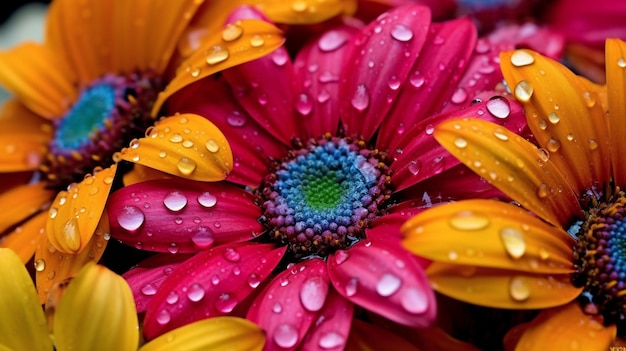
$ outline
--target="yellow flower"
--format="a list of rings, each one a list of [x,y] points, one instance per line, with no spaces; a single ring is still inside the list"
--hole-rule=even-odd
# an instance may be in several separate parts
[[[102,266],[91,263],[84,266],[80,272],[67,286],[57,306],[46,305],[46,310],[51,316],[52,323],[48,325],[30,277],[18,256],[10,249],[0,248],[0,269],[3,273],[0,277],[0,307],[4,313],[0,321],[0,350],[54,350],[62,351],[79,350],[111,350],[130,351],[137,350],[140,342],[139,325],[133,298],[130,288],[124,279]],[[142,346],[139,351],[174,350],[262,350],[265,340],[262,330],[249,321],[233,317],[220,317],[197,322],[172,331]]]
[[[470,200],[437,207],[413,218],[403,225],[403,245],[413,252],[434,261],[426,271],[432,286],[441,293],[474,304],[507,309],[544,309],[533,321],[515,328],[506,340],[512,344],[517,343],[516,350],[540,350],[547,344],[557,349],[607,350],[616,335],[626,336],[626,211],[626,163],[623,156],[626,151],[626,43],[611,38],[606,44],[607,86],[600,86],[574,74],[560,64],[529,50],[518,50],[501,54],[501,66],[507,83],[515,97],[523,104],[527,119],[539,147],[496,125],[472,119],[451,120],[436,127],[435,136],[451,153],[514,200],[513,204],[489,200]]]

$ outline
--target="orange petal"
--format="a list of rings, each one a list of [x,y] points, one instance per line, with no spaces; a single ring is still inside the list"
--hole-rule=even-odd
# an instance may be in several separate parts
[[[474,119],[449,120],[436,126],[434,136],[447,150],[475,172],[526,208],[547,221],[557,226],[567,223],[575,216],[582,218],[582,212],[577,197],[563,177],[560,168],[549,159],[547,154],[521,137],[496,124]]]
[[[77,253],[83,250],[90,240],[101,218],[114,179],[117,165],[111,167],[93,174],[89,174],[78,184],[74,183],[69,186],[67,191],[61,191],[57,195],[49,210],[49,217],[46,227],[46,233],[49,241],[56,249],[63,253]]]
[[[584,76],[588,77],[594,81],[603,84],[606,82],[605,64],[605,55],[603,50],[584,44],[568,43],[564,55],[570,67],[573,67],[574,71],[581,72]]]
[[[123,182],[125,186],[128,186],[137,183],[155,179],[170,179],[174,178],[174,176],[160,171],[153,168],[147,167],[139,164],[135,164],[132,170],[123,175]]]
[[[609,117],[609,142],[611,146],[611,156],[613,161],[613,175],[615,184],[626,188],[626,165],[623,161],[623,154],[626,149],[626,121],[624,118],[626,115],[626,102],[623,100],[626,95],[626,44],[620,40],[616,39],[608,39],[606,42],[606,71]]]
[[[41,239],[35,255],[35,268],[37,288],[41,303],[45,302],[48,295],[54,285],[67,279],[73,277],[89,262],[97,262],[101,257],[107,245],[110,235],[108,217],[107,213],[103,212],[102,216],[94,233],[81,252],[77,254],[67,254],[57,250],[45,235]]]
[[[48,216],[46,212],[41,212],[18,227],[10,233],[3,237],[0,241],[0,247],[12,249],[19,256],[23,263],[27,262],[31,259],[44,235],[45,226]]]
[[[368,323],[353,318],[349,339],[345,351],[373,351],[392,350],[415,351],[421,350],[396,334]]]
[[[225,137],[215,125],[205,118],[194,114],[182,114],[162,119],[153,127],[148,130],[144,138],[133,140],[128,148],[124,148],[121,153],[122,159],[153,168],[163,172],[182,177],[202,181],[216,181],[223,180],[233,168],[233,154]]]
[[[508,85],[518,100],[523,104],[529,126],[538,142],[549,154],[550,159],[563,174],[566,180],[578,195],[595,184],[602,188],[608,182],[610,169],[608,131],[602,108],[594,92],[588,90],[576,76],[560,63],[529,50],[523,49],[501,53],[500,58],[500,65]],[[597,185],[594,181],[601,182]]]
[[[27,43],[16,47],[9,51],[0,52],[0,84],[12,92],[30,109],[39,115],[51,119],[61,117],[77,97],[78,92],[76,87],[71,82],[71,77],[63,62],[50,48],[32,43]]]
[[[550,345],[550,349],[561,350],[609,350],[616,335],[616,325],[603,326],[602,317],[588,315],[583,312],[576,301],[567,305],[543,311],[532,322],[516,327],[524,330],[515,348],[516,351],[542,351],[546,349],[546,345]]]
[[[258,20],[242,20],[225,27],[223,31],[218,31],[210,34],[196,52],[182,63],[175,76],[165,89],[158,97],[151,114],[156,115],[166,99],[182,88],[198,80],[223,70],[252,60],[266,55],[281,46],[284,41],[281,30],[268,23]]]
[[[260,10],[269,18],[274,22],[292,24],[311,24],[321,22],[332,17],[355,10],[356,0],[330,0],[321,2],[318,0],[294,0],[290,1],[280,0],[264,0],[257,3],[256,7]]]
[[[583,289],[575,287],[571,284],[570,274],[535,274],[527,272],[469,266],[435,262],[426,269],[427,275],[433,289],[452,298],[477,305],[499,308],[514,309],[538,309],[557,306],[567,303],[575,299]]]
[[[18,186],[10,190],[5,192],[0,195],[0,213],[3,213],[0,217],[0,234],[28,217],[43,209],[53,196],[55,192],[45,189],[46,184],[42,182],[38,183]]]
[[[479,267],[505,269],[513,271],[542,274],[563,274],[573,272],[572,251],[575,242],[564,230],[549,225],[520,208],[511,204],[490,200],[468,200],[434,207],[421,213],[407,221],[402,227],[404,238],[401,245],[416,254],[434,261]]]
[[[3,149],[0,155],[0,172],[17,172],[37,169],[47,150],[47,146],[52,137],[52,127],[49,122],[38,116],[21,104],[16,100],[10,100],[3,105],[0,111],[0,123],[3,127],[0,131],[0,145],[3,145]]]

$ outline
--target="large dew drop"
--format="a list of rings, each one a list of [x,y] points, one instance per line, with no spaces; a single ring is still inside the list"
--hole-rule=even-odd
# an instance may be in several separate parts
[[[478,230],[486,228],[490,223],[490,221],[488,217],[478,213],[471,211],[461,211],[449,220],[449,225],[454,228],[460,230],[465,231]]]
[[[128,205],[123,207],[117,217],[117,221],[121,227],[130,232],[133,232],[140,228],[143,223],[144,223],[145,219],[144,213],[140,209],[132,205]]]
[[[408,27],[404,25],[400,24],[396,24],[392,29],[390,33],[391,37],[397,40],[402,42],[406,42],[412,39],[413,38],[413,34],[412,30]]]
[[[512,299],[519,302],[524,301],[528,299],[530,295],[530,288],[529,284],[526,279],[527,278],[521,277],[514,277],[510,282],[509,288],[509,292]]]
[[[524,50],[517,50],[512,54],[511,59],[511,63],[515,66],[519,67],[529,65],[533,63],[534,63],[534,58],[528,51]]]
[[[284,323],[276,327],[273,334],[273,340],[279,347],[286,348],[290,348],[296,345],[298,341],[299,337],[298,332],[295,327],[289,324]]]
[[[323,278],[318,276],[314,276],[309,278],[305,280],[300,290],[300,294],[299,295],[301,303],[306,310],[313,312],[319,311],[323,307],[328,291],[328,284]]]
[[[524,237],[522,233],[518,230],[514,228],[509,227],[505,227],[499,232],[502,243],[506,251],[512,258],[517,259],[521,258],[525,254],[526,250],[526,245]]]
[[[171,211],[177,212],[183,209],[187,204],[187,200],[186,196],[182,193],[178,191],[170,191],[165,197],[163,201],[164,206]]]
[[[378,294],[384,297],[390,296],[399,290],[402,284],[402,280],[394,274],[389,273],[385,273],[378,282],[376,286],[376,290]]]

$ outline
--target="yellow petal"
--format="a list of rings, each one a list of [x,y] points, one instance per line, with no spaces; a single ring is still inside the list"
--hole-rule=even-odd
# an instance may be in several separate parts
[[[17,224],[24,219],[43,209],[53,196],[55,192],[46,189],[46,184],[42,182],[29,185],[21,185],[0,194],[0,213],[3,213],[0,217],[0,233],[5,231],[11,227]]]
[[[61,191],[57,195],[49,210],[49,217],[46,227],[46,233],[49,241],[59,252],[75,254],[83,250],[91,238],[101,218],[114,179],[117,166],[115,164],[108,168],[88,175],[79,183],[70,185],[67,191]]]
[[[391,350],[414,351],[419,351],[420,349],[399,336],[391,332],[368,323],[353,318],[349,339],[345,351],[378,351]]]
[[[577,196],[563,177],[561,171],[544,152],[521,137],[498,125],[477,119],[463,119],[443,122],[436,127],[434,136],[447,150],[475,172],[526,208],[556,226],[563,225],[576,216],[583,218]]]
[[[51,119],[61,117],[78,96],[78,90],[71,82],[71,77],[66,68],[63,61],[51,50],[47,47],[28,42],[8,51],[0,52],[0,84],[12,92],[30,109],[39,115]]]
[[[156,169],[160,171],[181,177],[202,181],[217,181],[225,179],[233,167],[233,154],[225,137],[215,125],[205,118],[194,114],[182,114],[162,119],[153,127],[148,130],[145,137],[131,142],[130,146],[122,150],[121,155],[122,159]]]
[[[71,281],[62,298],[54,317],[54,334],[55,342],[58,351],[80,350],[107,351],[111,350],[128,351],[136,350],[139,342],[139,333],[137,315],[131,290],[125,280],[105,267],[91,263],[84,267],[75,279]]]
[[[54,285],[67,279],[76,276],[87,263],[99,261],[106,247],[110,237],[108,216],[106,212],[103,212],[101,219],[93,235],[82,251],[77,254],[70,254],[64,253],[58,250],[48,241],[46,236],[43,236],[36,251],[34,265],[35,263],[36,282],[40,300],[43,303],[46,299],[51,289]]]
[[[5,236],[0,241],[0,247],[12,249],[20,258],[24,264],[30,260],[35,252],[41,240],[44,238],[45,226],[48,216],[46,212],[41,212],[21,225]]]
[[[611,147],[611,157],[613,161],[613,175],[615,184],[626,188],[626,164],[623,160],[623,154],[626,149],[626,121],[624,118],[626,115],[626,102],[624,101],[626,94],[626,43],[617,39],[608,39],[606,42],[606,70],[609,116],[609,140]]]
[[[49,122],[38,116],[16,100],[10,100],[3,105],[0,111],[0,124],[4,127],[0,131],[0,144],[3,148],[0,154],[0,172],[15,172],[31,170],[36,170],[39,166],[47,150],[48,143],[52,137],[52,127]]]
[[[172,175],[159,171],[153,168],[147,167],[140,164],[135,164],[132,170],[123,175],[123,182],[125,186],[128,186],[137,183],[155,179],[170,179],[174,178]]]
[[[215,317],[198,321],[176,329],[160,336],[141,347],[138,351],[159,351],[178,350],[199,351],[203,350],[222,351],[236,350],[241,351],[259,351],[263,349],[265,342],[265,336],[262,329],[250,321],[236,317],[225,316],[223,317]]]
[[[591,91],[570,71],[560,63],[529,50],[522,49],[514,51],[504,52],[500,54],[500,65],[508,85],[519,101],[523,104],[529,125],[540,146],[548,152],[551,160],[563,174],[568,183],[571,184],[576,193],[580,194],[598,181],[601,189],[608,182],[610,168],[607,123],[597,96]]]
[[[416,254],[434,261],[489,268],[498,268],[531,273],[562,274],[573,272],[572,251],[575,242],[564,230],[549,225],[520,208],[511,204],[490,200],[476,199],[437,206],[410,219],[402,227],[403,239],[402,243],[404,247]]]
[[[517,351],[542,351],[546,349],[546,345],[550,345],[550,349],[561,350],[608,350],[616,336],[616,325],[604,326],[600,316],[585,315],[576,301],[567,305],[543,311],[532,321],[527,325],[515,349]]]
[[[182,88],[198,80],[223,70],[266,55],[281,46],[284,41],[281,30],[268,23],[258,20],[243,20],[227,26],[223,31],[217,31],[209,35],[201,47],[191,56],[184,61],[164,91],[160,93],[153,107],[152,114],[157,115],[160,108],[166,99]]]
[[[0,320],[0,344],[14,350],[52,350],[52,343],[49,337],[46,322],[31,279],[18,256],[11,249],[0,248],[0,292],[0,309],[2,313]]]
[[[525,272],[451,264],[434,262],[425,270],[432,287],[440,293],[459,300],[482,306],[511,309],[538,309],[563,305],[575,299],[583,289],[572,286],[570,274],[536,274]]]

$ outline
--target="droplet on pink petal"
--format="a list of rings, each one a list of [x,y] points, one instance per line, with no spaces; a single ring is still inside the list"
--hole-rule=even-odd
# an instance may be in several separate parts
[[[274,331],[273,336],[273,340],[279,347],[286,348],[290,348],[296,345],[298,341],[299,337],[298,332],[295,327],[289,324],[284,323],[277,326]]]
[[[309,311],[314,312],[319,311],[323,307],[328,291],[328,284],[322,277],[318,276],[314,276],[306,279],[302,285],[299,296],[300,296],[300,301],[305,309]]]

